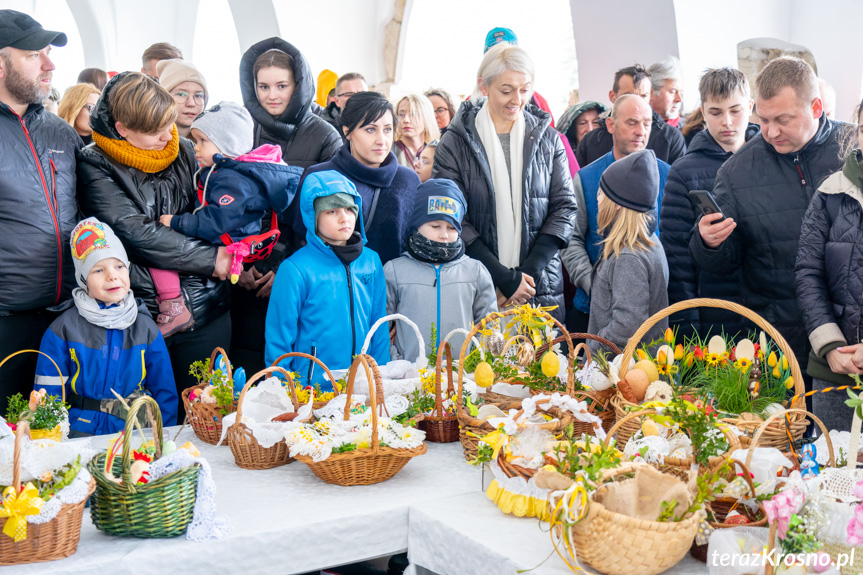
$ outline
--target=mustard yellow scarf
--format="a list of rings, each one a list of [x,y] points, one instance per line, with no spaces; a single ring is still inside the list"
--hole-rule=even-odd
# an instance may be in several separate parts
[[[172,139],[163,150],[144,150],[136,147],[125,140],[117,140],[103,136],[94,131],[92,135],[94,142],[113,159],[122,164],[142,171],[146,173],[157,173],[167,168],[179,155],[179,137],[176,126],[172,126]]]

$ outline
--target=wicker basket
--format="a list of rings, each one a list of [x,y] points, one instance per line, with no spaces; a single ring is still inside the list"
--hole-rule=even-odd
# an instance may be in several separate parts
[[[718,308],[734,312],[750,320],[766,332],[774,341],[789,361],[795,386],[795,395],[805,393],[803,376],[798,363],[789,345],[780,333],[768,322],[750,309],[735,303],[722,300],[706,298],[697,298],[676,303],[658,312],[646,320],[629,340],[623,354],[619,375],[622,380],[628,370],[631,359],[642,339],[657,322],[679,311],[700,307]],[[787,442],[786,430],[777,422],[764,432],[762,446],[778,448],[782,451]],[[748,435],[753,436],[762,421],[738,418],[723,418],[724,422],[735,426]],[[618,391],[612,400],[618,420],[622,419],[636,405],[626,400]],[[807,426],[805,417],[797,414],[788,422],[792,436],[795,440],[802,438]],[[618,431],[618,444],[621,449],[628,440],[638,429],[637,422],[631,421]],[[805,400],[801,396],[791,407],[805,407]]]
[[[335,396],[339,395],[345,391],[339,389],[335,378],[326,365],[321,360],[314,356],[300,352],[290,352],[282,355],[275,359],[271,365],[271,367],[279,366],[283,360],[293,357],[297,357],[307,359],[319,365],[324,371],[332,384]],[[313,401],[313,409],[316,410],[325,406],[329,400],[321,400],[317,401]]]
[[[709,470],[715,470],[725,463],[729,455],[741,447],[737,437],[725,423],[718,427],[726,437],[729,447],[724,454],[710,457],[707,466],[699,466],[699,475]],[[667,456],[663,458],[663,464],[657,466],[661,471],[674,473],[673,468],[680,469],[682,473],[677,475],[682,478],[690,471],[694,462],[693,458],[676,458]],[[631,426],[632,421],[636,421],[643,416],[660,414],[656,409],[643,409],[630,412],[617,422],[608,434],[608,438],[615,434],[619,434],[621,429]],[[637,429],[640,429],[641,424],[637,422]]]
[[[688,553],[698,529],[699,519],[697,513],[681,522],[661,522],[638,519],[609,511],[604,505],[593,500],[592,494],[587,515],[572,527],[573,541],[578,559],[585,562],[606,575],[652,575],[660,573],[674,566]],[[628,463],[604,473],[604,483],[619,475],[633,472],[639,464]]]
[[[62,440],[63,436],[62,428],[59,424],[51,429],[29,429],[29,437],[34,440],[43,439],[50,439],[58,442]],[[43,356],[47,358],[55,368],[60,377],[61,381],[65,379],[57,363],[49,356],[41,351],[30,349],[25,349],[13,353],[9,355],[0,362],[0,369],[10,359],[21,354],[28,353],[35,353]],[[61,400],[65,403],[66,396],[65,391],[65,384],[59,386],[61,390]],[[14,425],[17,422],[7,422]],[[0,560],[1,565],[3,560]]]
[[[97,528],[111,535],[150,538],[174,537],[183,534],[192,520],[200,466],[196,464],[178,470],[145,484],[137,485],[132,483],[130,473],[132,432],[137,413],[141,409],[151,407],[155,418],[153,433],[157,459],[161,455],[162,435],[162,417],[157,403],[151,396],[144,396],[135,400],[131,406],[125,427],[121,460],[115,459],[112,468],[114,475],[121,473],[122,483],[118,484],[107,477],[103,468],[107,453],[99,453],[88,462],[88,469],[95,479],[97,487],[91,499],[91,518]]]
[[[344,411],[344,420],[348,420],[350,416],[350,401],[357,372],[360,366],[364,368],[369,385],[369,391],[371,404],[372,432],[370,447],[343,453],[333,453],[326,460],[315,462],[310,456],[298,455],[295,459],[307,465],[324,482],[343,486],[376,484],[390,479],[402,469],[411,458],[424,454],[427,450],[425,443],[413,449],[399,449],[380,446],[378,438],[378,409],[376,388],[381,389],[381,377],[377,365],[371,356],[361,354],[356,357],[349,371],[346,392],[348,396]]]
[[[212,445],[218,444],[222,434],[222,420],[223,416],[220,411],[220,407],[216,404],[207,404],[200,401],[194,403],[189,401],[190,392],[194,390],[200,392],[210,384],[206,381],[184,390],[181,395],[187,419],[193,429],[195,434],[200,440]],[[228,371],[227,375],[229,379],[233,379],[232,369],[226,352],[220,347],[216,347],[212,352],[210,358],[210,374],[212,374],[217,355],[221,353],[225,359],[226,367]],[[224,408],[229,413],[236,412],[238,402],[234,401],[230,407]]]
[[[16,565],[57,560],[70,556],[76,552],[80,537],[83,512],[87,501],[85,497],[81,502],[74,504],[63,504],[56,517],[47,523],[27,525],[27,537],[17,543],[10,537],[0,533],[0,566]],[[23,421],[16,429],[13,457],[13,488],[17,494],[21,489],[21,452],[24,435],[29,433],[29,424]],[[88,489],[88,497],[95,490],[96,484],[92,478]],[[0,520],[0,532],[4,528],[8,519],[4,518]]]
[[[446,415],[443,409],[441,391],[442,369],[442,357],[445,351],[447,363],[447,386],[446,397],[451,398],[455,392],[453,382],[453,366],[450,342],[444,341],[438,348],[436,365],[435,384],[435,407],[432,415],[424,415],[422,420],[418,422],[418,428],[426,433],[426,440],[431,442],[446,443],[458,441],[459,435],[458,419],[456,415]]]
[[[286,378],[295,411],[299,408],[293,379],[288,371],[281,367],[272,366],[259,372],[247,381],[239,397],[235,422],[226,430],[227,442],[235,459],[236,464],[241,468],[258,470],[269,469],[290,463],[295,460],[289,456],[289,448],[283,440],[268,448],[262,447],[251,431],[242,421],[242,406],[247,392],[255,382],[271,375],[275,372],[281,373]]]

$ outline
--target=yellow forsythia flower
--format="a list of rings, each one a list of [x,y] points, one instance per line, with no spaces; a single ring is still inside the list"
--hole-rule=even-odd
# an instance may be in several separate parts
[[[771,351],[768,357],[767,364],[771,367],[776,367],[777,365],[777,358],[775,352]]]

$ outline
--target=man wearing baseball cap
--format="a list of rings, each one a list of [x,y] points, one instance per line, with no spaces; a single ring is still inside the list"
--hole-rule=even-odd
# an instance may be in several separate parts
[[[77,223],[76,180],[76,151],[84,144],[72,127],[57,116],[46,111],[41,103],[51,91],[53,64],[49,55],[52,46],[64,46],[68,40],[64,33],[46,30],[29,15],[12,10],[0,10],[0,150],[0,226],[5,238],[0,244],[0,359],[22,349],[38,349],[41,337],[56,315],[49,309],[68,299],[75,282],[71,255],[66,240]],[[35,373],[36,354],[26,354],[13,358],[4,366],[0,384],[0,405],[6,405],[7,397],[18,392],[28,393]]]

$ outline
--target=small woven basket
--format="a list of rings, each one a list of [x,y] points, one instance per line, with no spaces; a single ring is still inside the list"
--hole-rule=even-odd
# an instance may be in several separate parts
[[[74,504],[63,504],[56,517],[47,523],[39,524],[27,524],[27,535],[25,539],[16,543],[12,538],[0,533],[0,566],[5,566],[58,560],[70,556],[76,552],[80,537],[83,512],[87,501],[85,497],[81,502]],[[17,494],[21,489],[21,453],[24,435],[29,433],[29,426],[27,422],[21,422],[16,429],[13,456],[13,488]],[[88,497],[95,490],[96,484],[91,478],[88,489]],[[0,520],[0,532],[4,527],[8,519],[4,518]]]
[[[679,311],[700,307],[708,307],[732,311],[748,319],[757,325],[770,336],[789,361],[795,386],[795,395],[805,393],[804,381],[800,367],[791,348],[779,331],[763,318],[751,310],[741,305],[723,300],[704,298],[697,298],[676,303],[658,312],[646,320],[629,340],[623,354],[619,375],[622,380],[627,372],[633,355],[648,331],[659,321]],[[782,450],[788,441],[785,428],[777,422],[764,432],[762,447],[775,447]],[[755,420],[734,417],[722,419],[727,423],[735,426],[751,437],[761,424],[760,418]],[[796,414],[787,422],[791,435],[796,440],[802,438],[807,426],[805,416]],[[612,401],[618,420],[622,419],[628,411],[637,406],[624,398],[618,390]],[[618,431],[618,446],[622,449],[627,441],[638,429],[637,422],[631,421]],[[805,400],[801,397],[791,407],[805,407]]]
[[[446,396],[448,398],[452,397],[455,392],[453,381],[453,367],[451,347],[448,341],[444,341],[438,348],[436,365],[435,386],[435,407],[432,415],[424,415],[422,420],[418,422],[418,428],[426,433],[426,440],[431,442],[446,443],[458,441],[459,435],[458,419],[456,415],[445,415],[443,408],[443,402],[441,394],[442,366],[442,357],[445,352],[447,363],[447,374],[448,378]]]
[[[150,538],[174,537],[183,534],[192,520],[200,466],[196,464],[178,470],[145,484],[137,485],[132,483],[130,474],[131,458],[131,437],[138,410],[150,407],[155,419],[153,438],[156,450],[156,459],[160,458],[163,439],[161,413],[157,403],[151,396],[143,396],[133,402],[126,422],[121,459],[113,462],[112,473],[121,475],[122,483],[118,484],[108,478],[103,469],[107,453],[99,453],[88,462],[88,469],[95,479],[97,487],[91,499],[91,518],[97,528],[111,535]]]
[[[271,365],[271,367],[279,366],[283,360],[294,357],[303,358],[315,363],[321,367],[324,371],[332,384],[335,396],[340,395],[344,390],[339,389],[336,379],[325,364],[321,360],[314,356],[300,352],[290,352],[282,355],[275,359]],[[321,409],[331,400],[318,400],[313,402],[313,410]]]
[[[680,522],[661,522],[644,520],[609,511],[603,504],[593,501],[595,493],[590,496],[588,514],[572,527],[573,541],[578,560],[588,563],[598,571],[607,575],[653,575],[663,572],[676,564],[688,553],[698,529],[699,520],[698,513]],[[639,464],[630,463],[604,473],[605,483],[619,475],[633,472]]]
[[[412,449],[399,449],[380,446],[378,431],[378,409],[377,396],[382,386],[381,376],[377,365],[372,357],[361,353],[355,359],[350,368],[347,383],[347,399],[344,410],[344,420],[348,421],[350,417],[350,400],[353,393],[354,381],[360,365],[365,371],[369,387],[371,407],[372,431],[370,447],[342,453],[333,453],[326,460],[315,462],[311,456],[298,455],[295,459],[307,465],[324,482],[342,486],[375,484],[388,480],[396,474],[414,457],[424,454],[427,450],[425,442]]]
[[[218,444],[222,434],[222,416],[219,405],[205,403],[201,401],[193,402],[189,400],[190,392],[194,390],[199,393],[210,384],[206,381],[182,391],[182,399],[187,418],[195,434],[200,440],[212,445]],[[232,380],[233,374],[227,354],[221,347],[216,347],[212,352],[210,358],[210,376],[212,374],[216,358],[220,352],[225,359],[227,371],[227,377]],[[231,406],[225,408],[229,414],[237,411],[237,401],[234,401]]]
[[[43,439],[49,439],[60,442],[63,437],[62,428],[59,424],[51,429],[29,429],[29,437],[34,440]],[[57,371],[62,382],[64,379],[62,372],[56,362],[49,356],[41,351],[30,349],[25,349],[13,353],[9,355],[0,362],[0,369],[10,359],[21,354],[28,353],[35,353],[46,357],[51,363]],[[66,396],[64,384],[59,386],[61,390],[61,400],[65,403]],[[17,422],[7,422],[14,425]],[[2,561],[0,558],[0,565]]]
[[[290,463],[295,460],[289,456],[289,449],[285,441],[280,441],[268,448],[262,447],[252,432],[242,421],[242,407],[247,392],[255,382],[271,375],[275,372],[280,373],[286,378],[295,411],[299,408],[293,379],[288,371],[281,367],[271,366],[252,376],[245,385],[239,397],[235,422],[226,430],[227,442],[235,459],[236,464],[241,468],[258,470],[269,469]]]
[[[472,416],[464,406],[463,400],[464,392],[464,364],[468,349],[475,335],[489,322],[502,318],[515,315],[516,310],[508,310],[504,312],[494,312],[490,314],[473,327],[466,338],[460,352],[458,367],[457,405],[456,412],[459,423],[459,438],[461,442],[466,460],[470,462],[477,458],[478,444],[481,438],[495,430],[490,423]],[[543,314],[549,319],[561,330],[569,349],[568,360],[567,390],[573,390],[575,381],[573,367],[575,361],[576,351],[568,332],[559,322],[547,314]],[[549,430],[554,434],[560,434],[575,419],[567,414],[561,413],[556,408],[549,411],[552,415],[559,416],[557,421],[541,424],[541,428]],[[486,403],[492,403],[505,412],[511,409],[520,409],[522,399],[505,396],[500,400],[489,400],[488,393],[481,395]]]

